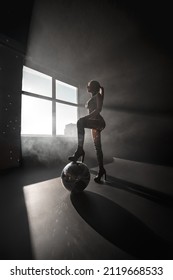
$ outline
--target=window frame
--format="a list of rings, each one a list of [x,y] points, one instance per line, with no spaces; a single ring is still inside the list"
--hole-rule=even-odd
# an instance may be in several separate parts
[[[30,96],[33,97],[45,100],[51,101],[52,103],[52,133],[51,135],[43,134],[22,134],[21,132],[21,136],[26,137],[24,136],[31,137],[45,137],[43,136],[50,137],[67,137],[69,136],[61,135],[57,135],[56,132],[56,103],[59,103],[67,105],[76,107],[77,111],[77,117],[78,119],[79,111],[79,86],[76,81],[68,79],[50,71],[46,71],[36,67],[34,67],[30,65],[24,64],[23,67],[26,67],[39,72],[43,74],[48,75],[52,80],[52,97],[45,96],[43,95],[30,92],[22,90],[22,95]],[[63,100],[57,99],[56,96],[56,81],[59,81],[74,87],[76,87],[77,93],[76,91],[77,96],[76,99],[76,103],[71,102]],[[21,115],[22,113],[22,107],[21,109]],[[22,74],[23,72],[23,68],[22,69]]]

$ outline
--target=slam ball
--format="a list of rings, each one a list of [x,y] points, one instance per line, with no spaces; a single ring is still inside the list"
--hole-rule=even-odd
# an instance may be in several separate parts
[[[61,174],[61,180],[64,187],[69,191],[75,193],[79,193],[83,191],[87,186],[89,184],[90,178],[90,172],[86,164],[85,164],[81,162],[77,161],[75,162],[71,162],[65,166]]]

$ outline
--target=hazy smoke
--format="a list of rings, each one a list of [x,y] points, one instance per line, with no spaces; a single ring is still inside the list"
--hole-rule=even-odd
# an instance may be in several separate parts
[[[76,148],[77,138],[63,137],[22,137],[22,152],[23,158],[32,159],[45,164],[49,164],[53,162],[58,163],[63,161],[67,161],[67,157],[73,152],[74,152],[74,148]]]
[[[35,61],[57,73],[62,73],[84,87],[90,79],[97,79],[105,89],[105,95],[104,106],[102,114],[106,122],[106,127],[102,133],[102,139],[104,155],[109,157],[113,156],[148,161],[157,160],[172,161],[172,116],[164,116],[165,111],[172,112],[172,61],[165,53],[161,53],[158,45],[153,43],[151,36],[147,36],[147,32],[143,32],[139,25],[123,12],[108,5],[108,1],[102,1],[94,7],[82,1],[70,1],[48,1],[38,1],[34,12],[28,47],[28,53]],[[77,141],[66,139],[53,141],[48,139],[31,141],[27,151],[33,151],[40,160],[58,156],[62,157],[76,148]],[[92,138],[88,137],[85,143],[89,153],[93,154],[93,146],[89,146]],[[80,98],[86,101],[85,96],[82,90]],[[109,1],[113,3],[117,1]]]

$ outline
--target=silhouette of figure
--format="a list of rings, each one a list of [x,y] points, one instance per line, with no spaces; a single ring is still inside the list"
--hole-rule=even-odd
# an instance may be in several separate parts
[[[100,183],[102,177],[105,176],[105,181],[106,179],[106,170],[104,169],[103,160],[103,155],[101,141],[101,132],[105,127],[106,125],[104,120],[100,113],[102,109],[104,97],[104,88],[100,86],[99,82],[93,80],[88,83],[87,90],[91,95],[91,97],[86,104],[87,109],[88,107],[89,114],[86,116],[81,118],[77,121],[78,141],[78,147],[73,156],[70,156],[68,159],[75,162],[76,161],[81,157],[82,157],[82,162],[84,161],[85,153],[83,149],[85,132],[85,128],[89,128],[93,130],[92,131],[93,140],[96,152],[99,169],[97,176],[94,178],[95,182]]]

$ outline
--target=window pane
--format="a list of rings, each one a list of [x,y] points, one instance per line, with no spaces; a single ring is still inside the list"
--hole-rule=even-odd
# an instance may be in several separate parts
[[[62,100],[64,101],[71,102],[76,104],[77,102],[77,88],[68,84],[64,83],[60,81],[56,80],[56,99]]]
[[[77,113],[77,107],[63,104],[59,103],[56,103],[56,134],[59,135],[76,136],[77,131],[76,131]]]
[[[24,66],[23,69],[23,75],[22,86],[22,90],[28,92],[37,94],[49,97],[52,97],[52,78],[49,76],[37,71]]]
[[[46,135],[51,135],[52,133],[52,102],[50,101],[45,100],[37,98],[24,95],[22,95],[22,117],[21,130],[21,134],[36,134],[41,135],[39,134]]]

